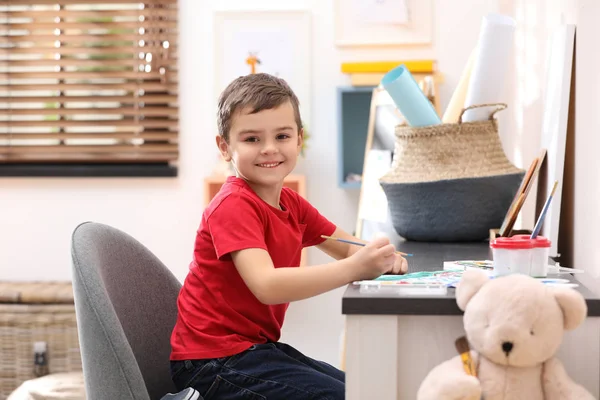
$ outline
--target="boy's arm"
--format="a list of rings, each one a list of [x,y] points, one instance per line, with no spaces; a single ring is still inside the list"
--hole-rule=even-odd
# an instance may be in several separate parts
[[[318,248],[327,254],[331,257],[337,260],[341,260],[350,256],[360,249],[360,246],[353,245],[329,239],[316,246]],[[338,227],[337,226],[335,232],[330,236],[334,237],[348,240],[363,243],[368,243],[365,241],[357,238],[349,234]]]
[[[337,288],[349,283],[354,279],[351,275],[353,270],[350,266],[351,260],[344,260],[303,268],[275,268],[271,258],[267,251],[263,249],[251,248],[230,253],[232,259],[243,280],[259,301],[265,304],[280,304],[309,298]]]
[[[367,279],[372,279],[381,275],[390,269],[395,262],[394,246],[390,244],[388,238],[379,238],[370,242],[355,253],[352,257],[330,263],[312,266],[304,268],[290,267],[275,268],[271,258],[266,249],[252,248],[230,252],[233,262],[245,283],[254,295],[264,304],[280,304],[304,299],[318,295],[342,286],[356,280]]]
[[[327,240],[316,246],[330,256],[337,260],[342,260],[351,256],[359,250],[361,246],[354,245],[334,240]],[[408,270],[408,265],[407,260],[399,255],[397,255],[393,267],[388,273],[397,274],[405,274]],[[349,234],[337,227],[335,231],[331,236],[356,242],[364,243],[368,243]]]

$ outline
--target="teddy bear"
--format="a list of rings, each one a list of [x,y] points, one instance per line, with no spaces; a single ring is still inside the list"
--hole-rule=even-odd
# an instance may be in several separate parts
[[[486,272],[478,270],[466,270],[457,286],[456,293],[457,304],[464,313],[463,322],[467,338],[477,373],[477,377],[466,374],[461,357],[457,356],[438,365],[431,370],[420,385],[417,395],[417,400],[587,400],[595,399],[589,392],[570,378],[560,361],[554,356],[562,341],[564,331],[574,329],[582,323],[587,315],[587,305],[582,295],[574,289],[548,286],[533,278],[522,274],[515,274],[491,279]]]

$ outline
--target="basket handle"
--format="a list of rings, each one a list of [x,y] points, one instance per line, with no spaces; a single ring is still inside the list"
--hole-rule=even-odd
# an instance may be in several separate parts
[[[493,120],[496,113],[507,108],[507,104],[503,103],[491,103],[489,104],[483,104],[473,105],[466,107],[462,110],[458,120],[458,124],[459,124],[463,123],[462,118],[465,112],[470,109],[474,109],[477,108],[494,106],[497,108],[496,109],[492,111],[489,117],[489,120]]]

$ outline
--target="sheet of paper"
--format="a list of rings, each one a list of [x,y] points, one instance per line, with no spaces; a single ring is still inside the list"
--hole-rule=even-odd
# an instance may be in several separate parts
[[[379,150],[373,149],[368,152],[362,179],[362,192],[359,213],[359,218],[376,222],[385,222],[388,217],[388,205],[386,196],[378,180],[390,169],[392,154],[391,150]]]
[[[510,65],[510,55],[514,45],[513,38],[516,25],[516,21],[510,17],[498,14],[489,14],[482,21],[473,68],[465,101],[465,107],[473,105],[489,104],[502,102],[502,94],[507,82],[506,78]],[[492,109],[486,107],[466,111],[462,121],[476,121],[488,119]]]
[[[354,284],[361,285],[373,285],[374,283],[378,283],[383,286],[391,285],[391,286],[411,284],[420,285],[436,285],[449,286],[458,282],[461,278],[463,274],[463,271],[447,271],[441,270],[439,271],[422,271],[410,273],[403,275],[383,275],[374,280],[366,280],[354,282]]]
[[[475,48],[471,53],[458,83],[442,118],[443,123],[457,123],[460,115],[464,107],[470,80],[475,59],[477,54]]]

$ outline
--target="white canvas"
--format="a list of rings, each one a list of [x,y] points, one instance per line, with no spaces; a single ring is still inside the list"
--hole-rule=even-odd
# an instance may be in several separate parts
[[[562,192],[568,117],[575,29],[575,25],[563,25],[554,32],[550,41],[549,54],[547,68],[547,77],[541,141],[541,147],[547,149],[545,172],[546,180],[543,185],[546,189],[546,193],[537,193],[545,200],[555,181],[558,181],[557,190],[549,207],[540,232],[541,236],[548,237],[552,243],[549,256],[557,256],[557,248]]]

